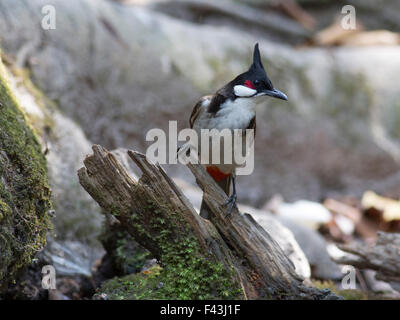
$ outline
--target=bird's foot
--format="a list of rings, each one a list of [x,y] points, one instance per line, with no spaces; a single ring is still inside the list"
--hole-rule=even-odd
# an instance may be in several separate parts
[[[226,216],[229,216],[231,214],[234,207],[238,210],[236,202],[237,200],[237,196],[235,192],[234,194],[232,194],[224,204],[224,206],[228,206],[227,213],[226,211]]]

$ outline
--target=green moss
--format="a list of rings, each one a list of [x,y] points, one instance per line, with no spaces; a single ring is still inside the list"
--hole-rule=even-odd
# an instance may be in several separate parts
[[[120,224],[110,224],[107,218],[100,236],[100,240],[107,253],[108,256],[111,260],[114,269],[117,275],[125,275],[139,272],[142,268],[147,260],[147,259],[151,258],[150,252],[138,244],[131,235],[120,226]]]
[[[150,220],[145,226],[141,225],[137,213],[132,213],[131,217],[132,223],[136,230],[142,230],[136,235],[146,237],[152,234],[157,236],[150,238],[160,249],[159,261],[162,267],[154,275],[151,271],[149,276],[141,274],[111,280],[105,283],[98,293],[106,293],[109,299],[239,299],[244,297],[240,284],[235,281],[233,269],[228,270],[220,263],[216,263],[214,257],[205,255],[197,240],[193,235],[187,223],[165,204],[164,210],[168,211],[168,220],[164,219],[156,205],[149,201],[147,210],[154,213],[149,215]]]
[[[133,239],[131,242],[126,239],[120,239],[116,244],[115,258],[116,262],[120,267],[122,273],[127,274],[138,272],[144,265],[147,259],[149,258],[150,254],[148,251],[141,247],[135,246],[137,247],[132,248]]]
[[[366,294],[359,290],[339,290],[335,284],[331,281],[322,281],[314,280],[312,282],[315,287],[319,289],[324,289],[328,288],[329,289],[335,294],[339,296],[341,296],[346,300],[365,300],[368,298]]]
[[[159,265],[156,265],[144,272],[136,274],[132,274],[121,278],[114,278],[104,283],[98,293],[93,297],[96,297],[100,292],[106,294],[108,299],[113,300],[125,300],[150,299],[156,296],[158,290],[163,286],[160,276],[162,269]]]
[[[27,124],[25,117],[8,86],[5,67],[0,63],[0,210],[2,217],[0,224],[0,287],[4,286],[7,282],[15,278],[17,274],[22,268],[30,263],[36,252],[42,248],[46,241],[46,233],[50,226],[49,218],[46,212],[51,208],[50,199],[50,189],[48,184],[46,160],[41,151],[41,147],[36,137],[31,129]]]
[[[165,266],[162,268],[158,265],[138,274],[132,274],[124,277],[112,279],[104,283],[98,292],[107,294],[108,299],[112,300],[127,299],[197,299],[238,299],[242,298],[242,291],[232,279],[232,273],[228,271],[220,264],[215,264],[208,260],[195,255],[195,242],[182,243],[179,245],[180,249],[177,253],[175,246],[163,259]]]
[[[221,263],[217,263],[198,254],[199,249],[198,244],[194,238],[189,237],[184,240],[171,246],[167,242],[163,250],[164,253],[161,260],[165,266],[161,275],[164,285],[159,291],[159,298],[174,299],[234,299],[240,297],[242,292],[237,283],[233,282],[233,270],[227,271]]]
[[[8,205],[8,204],[0,200],[0,224],[2,220],[10,215],[12,211],[11,212],[11,208]]]
[[[157,210],[153,204],[149,203],[150,209],[153,209],[152,222],[155,228],[159,230],[156,240],[162,252],[160,259],[164,267],[163,271],[161,275],[164,285],[159,291],[160,296],[157,298],[173,299],[233,299],[241,297],[242,291],[238,283],[234,282],[233,270],[226,270],[221,263],[216,263],[212,257],[206,257],[202,254],[198,242],[192,234],[187,224],[182,220],[181,216],[177,215],[170,209],[169,214],[170,226],[166,225],[164,220],[158,215]],[[177,228],[180,238],[171,243],[170,239],[177,233]]]
[[[28,123],[39,138],[45,135],[52,135],[52,130],[50,130],[54,128],[54,121],[51,112],[57,109],[56,104],[51,100],[47,98],[41,90],[37,87],[33,83],[30,76],[30,71],[26,69],[17,68],[14,64],[6,64],[14,76],[18,78],[22,85],[27,91],[34,99],[36,104],[40,109],[43,115],[42,118],[36,115],[30,114],[26,119]]]

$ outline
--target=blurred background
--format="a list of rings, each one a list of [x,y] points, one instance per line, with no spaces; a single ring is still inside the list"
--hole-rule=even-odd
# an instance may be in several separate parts
[[[254,44],[259,43],[265,68],[275,87],[289,95],[288,103],[267,99],[257,107],[257,138],[255,146],[255,170],[253,175],[238,177],[238,200],[257,216],[267,211],[291,221],[303,226],[320,237],[324,251],[328,242],[349,242],[356,238],[375,239],[377,230],[399,231],[400,211],[398,200],[400,188],[400,2],[393,0],[319,0],[159,0],[0,0],[0,43],[3,61],[12,72],[11,83],[48,153],[47,157],[56,215],[52,256],[59,250],[70,250],[75,272],[90,276],[93,264],[104,252],[97,239],[103,222],[98,207],[78,184],[76,172],[93,143],[100,144],[109,149],[126,148],[144,152],[149,144],[145,140],[146,132],[153,128],[168,129],[168,120],[178,120],[178,129],[187,128],[192,107],[201,96],[212,93],[250,66]],[[189,170],[181,165],[164,166],[198,207],[201,195]],[[315,279],[338,279],[341,274],[337,265],[330,261],[323,257],[307,256]],[[42,24],[47,12],[41,10],[50,4],[56,11],[56,29],[45,30]],[[356,21],[355,30],[343,28],[350,21]],[[341,11],[345,5],[351,5],[356,11]],[[298,234],[296,238],[303,252],[309,250],[300,242]],[[396,208],[388,213],[386,200]],[[80,255],[82,247],[90,249]],[[323,260],[328,265],[318,265]]]

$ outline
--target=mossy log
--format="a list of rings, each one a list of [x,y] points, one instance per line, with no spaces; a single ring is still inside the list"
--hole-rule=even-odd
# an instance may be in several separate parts
[[[320,299],[336,297],[328,291],[322,291],[305,286],[301,278],[295,273],[294,268],[277,243],[250,216],[234,210],[230,216],[226,216],[224,204],[227,198],[225,194],[200,165],[188,165],[204,192],[204,198],[214,214],[210,221],[200,217],[188,200],[160,166],[150,163],[142,153],[127,151],[130,157],[142,171],[142,177],[137,181],[131,177],[114,155],[96,144],[93,148],[94,153],[84,160],[85,166],[78,171],[80,183],[104,210],[114,215],[132,236],[155,256],[163,267],[163,286],[157,290],[161,293],[150,295],[154,298],[186,298],[197,299],[201,298],[276,299]]]
[[[50,188],[48,183],[46,159],[42,152],[41,147],[34,132],[27,122],[19,104],[9,86],[7,72],[0,58],[0,292],[4,291],[10,283],[14,281],[24,268],[30,264],[37,252],[41,250],[46,243],[46,233],[51,226],[48,213],[51,208],[50,195]]]

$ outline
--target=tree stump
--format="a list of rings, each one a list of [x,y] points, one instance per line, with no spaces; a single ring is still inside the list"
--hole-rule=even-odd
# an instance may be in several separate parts
[[[143,154],[133,151],[128,151],[128,155],[142,171],[142,176],[137,180],[132,177],[114,155],[99,145],[93,145],[94,154],[86,157],[83,168],[78,171],[79,181],[84,188],[103,209],[116,217],[137,242],[150,251],[163,267],[163,271],[169,289],[161,288],[168,298],[179,298],[199,299],[204,298],[227,299],[320,299],[337,298],[328,290],[318,290],[304,285],[302,278],[297,275],[291,262],[272,238],[249,214],[241,214],[236,208],[230,216],[226,216],[226,208],[223,204],[228,198],[201,165],[188,165],[204,193],[204,198],[213,213],[209,221],[199,216],[182,192],[159,165],[151,164]]]

